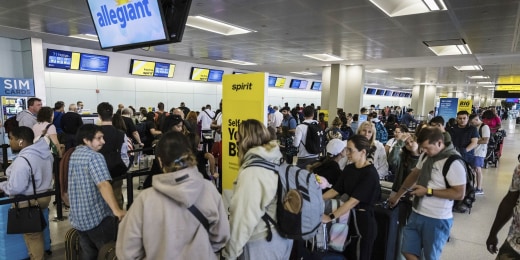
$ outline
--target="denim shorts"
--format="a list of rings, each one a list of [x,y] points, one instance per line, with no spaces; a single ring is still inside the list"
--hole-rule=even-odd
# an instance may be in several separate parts
[[[453,219],[437,219],[424,216],[412,211],[408,222],[403,231],[402,253],[409,253],[420,257],[423,251],[425,259],[440,259],[443,248],[449,237],[451,228],[453,223]]]
[[[473,165],[474,167],[478,167],[480,168],[484,167],[484,157],[475,156],[474,158]]]

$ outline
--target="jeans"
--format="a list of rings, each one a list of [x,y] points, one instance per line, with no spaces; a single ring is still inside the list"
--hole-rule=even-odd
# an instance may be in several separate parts
[[[110,216],[103,219],[101,223],[96,227],[90,230],[78,232],[79,236],[79,242],[81,250],[81,259],[86,260],[96,260],[98,256],[98,252],[104,244],[115,240],[117,232],[117,225],[118,223],[116,217]]]

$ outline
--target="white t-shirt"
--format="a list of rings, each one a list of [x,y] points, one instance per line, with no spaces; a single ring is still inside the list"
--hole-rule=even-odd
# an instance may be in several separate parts
[[[474,155],[480,157],[486,157],[487,151],[487,144],[478,144],[476,148],[474,150]],[[477,129],[481,129],[479,132],[479,136],[481,131],[481,136],[479,137],[483,138],[490,137],[490,129],[488,125],[482,125],[482,127],[478,127]]]
[[[412,209],[417,213],[429,217],[437,219],[449,219],[453,218],[452,210],[453,200],[446,199],[433,196],[429,197],[423,196],[418,205],[418,209]],[[447,173],[446,179],[451,186],[465,185],[466,181],[466,175],[465,168],[459,160],[454,160]],[[431,188],[434,190],[441,189],[446,189],[446,184],[442,172],[442,170],[447,159],[448,158],[436,161],[433,165],[430,182],[429,180],[427,188]],[[416,166],[416,168],[420,170],[423,166],[425,154],[423,153],[420,157]]]

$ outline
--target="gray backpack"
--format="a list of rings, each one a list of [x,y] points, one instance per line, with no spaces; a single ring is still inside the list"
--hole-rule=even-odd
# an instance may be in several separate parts
[[[274,225],[282,237],[299,240],[308,240],[314,237],[318,229],[321,225],[321,221],[324,209],[324,202],[322,198],[322,192],[316,180],[315,174],[286,163],[278,165],[259,158],[257,158],[245,167],[261,167],[271,170],[279,176],[277,191],[277,208],[276,212],[277,222],[266,213],[262,218],[265,222],[268,229],[267,241],[271,241],[272,235],[270,227],[270,222]]]

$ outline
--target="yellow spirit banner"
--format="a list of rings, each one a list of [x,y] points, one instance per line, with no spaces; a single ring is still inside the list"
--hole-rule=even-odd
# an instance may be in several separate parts
[[[222,112],[222,166],[222,186],[224,194],[224,200],[229,199],[233,188],[233,184],[237,177],[239,166],[238,152],[236,138],[239,124],[243,121],[249,119],[257,119],[266,125],[267,119],[267,83],[268,73],[252,73],[250,74],[227,74],[223,76]]]

